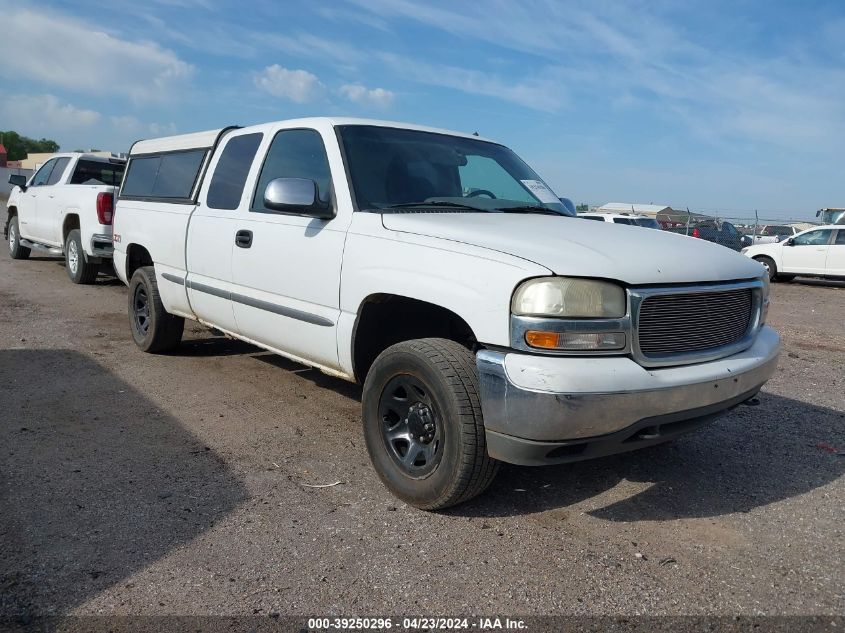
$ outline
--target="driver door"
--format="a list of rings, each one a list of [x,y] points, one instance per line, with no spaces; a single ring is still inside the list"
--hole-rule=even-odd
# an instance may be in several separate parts
[[[784,273],[811,274],[825,274],[826,259],[830,248],[829,244],[833,233],[833,229],[816,229],[799,234],[789,242],[784,243],[782,254],[782,269]]]
[[[332,173],[335,169],[339,179],[345,178],[335,139],[312,128],[276,129],[262,147],[263,157],[257,161],[249,182],[251,187],[235,215],[229,239],[232,246],[232,295],[234,314],[240,334],[296,358],[304,359],[331,368],[339,368],[336,333],[339,316],[340,272],[346,232],[351,216],[339,208],[334,192]],[[331,219],[320,219],[304,213],[282,213],[265,208],[263,201],[267,184],[277,178],[305,178],[317,183],[320,198],[335,206],[338,215]]]

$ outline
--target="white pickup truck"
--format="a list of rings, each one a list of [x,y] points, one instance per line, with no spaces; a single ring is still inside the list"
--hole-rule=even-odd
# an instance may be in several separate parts
[[[4,232],[13,259],[27,259],[34,248],[65,257],[67,273],[72,282],[79,284],[94,283],[100,264],[112,258],[112,221],[114,201],[125,167],[125,160],[80,153],[63,153],[55,155],[42,165],[29,180],[20,175],[10,175],[9,182],[15,185],[7,203],[8,214]]]
[[[312,118],[233,128],[138,142],[133,146],[116,209],[114,261],[118,276],[129,285],[128,316],[132,338],[143,351],[160,352],[178,346],[187,317],[340,378],[363,383],[363,431],[370,458],[383,483],[398,497],[419,508],[437,509],[463,502],[487,488],[501,461],[525,465],[564,463],[640,448],[673,438],[754,397],[775,370],[781,341],[765,324],[770,283],[760,264],[711,242],[635,227],[573,218],[541,178],[508,148],[479,137],[409,125],[354,119]]]

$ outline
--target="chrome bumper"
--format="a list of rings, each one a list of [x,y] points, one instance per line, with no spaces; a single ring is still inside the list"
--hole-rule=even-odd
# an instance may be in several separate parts
[[[114,250],[112,236],[103,234],[94,234],[91,238],[90,244],[92,256],[97,257],[111,258]]]
[[[626,357],[552,357],[483,350],[476,355],[489,454],[502,461],[530,465],[569,461],[629,450],[668,439],[708,421],[730,408],[754,396],[775,371],[780,347],[780,337],[772,328],[763,327],[751,347],[732,356],[704,363],[668,368],[645,368]]]

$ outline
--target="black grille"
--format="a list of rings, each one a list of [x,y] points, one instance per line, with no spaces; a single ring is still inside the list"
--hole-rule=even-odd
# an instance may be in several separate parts
[[[752,289],[744,288],[732,290],[695,293],[656,295],[644,299],[639,310],[638,340],[641,352],[646,356],[660,356],[710,350],[734,343],[742,339],[748,330],[752,316]]]

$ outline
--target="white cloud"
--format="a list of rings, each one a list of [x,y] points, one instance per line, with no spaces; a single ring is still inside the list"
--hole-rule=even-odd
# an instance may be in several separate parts
[[[135,42],[120,39],[99,29],[96,24],[88,23],[40,10],[36,12],[25,10],[13,10],[4,14],[4,47],[19,54],[0,56],[0,75],[15,80],[26,79],[87,94],[122,95],[138,101],[151,100],[169,100],[192,75],[193,67],[173,53],[152,42]]]
[[[478,57],[477,66],[462,68],[385,53],[375,54],[391,69],[410,80],[504,100],[535,109],[550,111],[590,99],[607,99],[619,108],[649,109],[671,123],[683,125],[691,136],[715,145],[735,147],[738,141],[804,153],[836,152],[845,129],[845,75],[840,66],[813,59],[811,55],[796,55],[794,49],[819,47],[813,36],[834,43],[845,30],[845,21],[829,21],[821,34],[808,33],[806,40],[773,43],[771,49],[754,54],[716,39],[699,39],[679,25],[678,12],[656,3],[645,10],[638,4],[590,2],[553,3],[542,0],[515,3],[504,0],[477,3],[431,2],[421,3],[410,0],[351,0],[360,10],[384,20],[411,21],[465,39],[530,56],[529,61],[518,64],[491,62],[491,56]],[[689,19],[699,19],[693,10],[687,10]]]
[[[141,130],[142,126],[141,122],[136,117],[129,115],[124,115],[120,116],[113,116],[109,117],[111,123],[114,128],[126,134],[136,134]]]
[[[307,103],[318,99],[325,94],[325,87],[314,74],[304,70],[290,70],[275,64],[267,67],[255,77],[255,85],[272,95],[298,103]]]
[[[368,89],[364,86],[357,84],[347,84],[340,87],[340,93],[349,100],[358,104],[383,108],[389,107],[393,102],[395,98],[395,94],[391,91],[381,88]]]
[[[4,121],[5,127],[18,130],[24,134],[38,137],[56,135],[62,132],[73,131],[91,127],[100,122],[101,114],[92,110],[80,108],[68,103],[64,103],[55,96],[50,94],[37,95],[13,94],[0,99],[0,113]]]
[[[389,53],[379,53],[378,58],[399,75],[420,83],[455,89],[471,94],[496,98],[541,111],[557,111],[567,102],[566,90],[557,77],[550,73],[517,80],[478,70],[452,66],[431,64],[418,60],[399,56]]]
[[[171,122],[166,124],[151,123],[147,126],[147,130],[155,137],[166,136],[171,136],[177,134],[178,130],[175,124]]]

